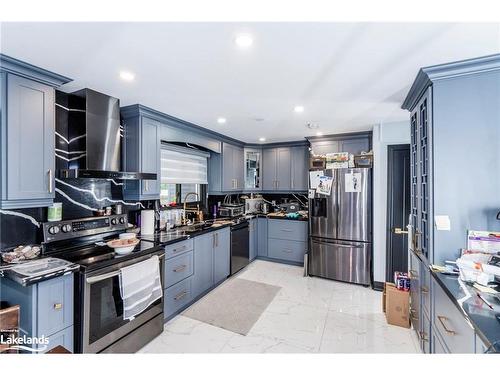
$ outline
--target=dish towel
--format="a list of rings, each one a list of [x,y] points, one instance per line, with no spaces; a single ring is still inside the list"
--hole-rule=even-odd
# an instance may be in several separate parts
[[[120,275],[119,279],[120,285],[120,292],[123,303],[123,320],[132,320],[137,315],[144,311],[154,302],[162,297],[163,293],[161,283],[159,264],[159,257],[155,255],[149,259],[142,262],[125,267],[120,270]]]

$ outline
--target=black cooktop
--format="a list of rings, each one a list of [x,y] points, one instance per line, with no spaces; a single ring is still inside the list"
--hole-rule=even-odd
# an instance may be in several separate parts
[[[124,255],[119,255],[114,252],[114,250],[106,245],[101,246],[94,244],[73,249],[66,251],[62,251],[51,256],[61,258],[80,265],[80,270],[84,272],[108,266],[132,259],[136,257],[153,253],[156,251],[164,251],[153,243],[141,240],[131,253]]]

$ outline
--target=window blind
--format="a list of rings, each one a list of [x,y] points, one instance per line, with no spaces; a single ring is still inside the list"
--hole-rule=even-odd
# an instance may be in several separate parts
[[[180,147],[176,147],[162,146],[161,155],[161,184],[207,184],[207,154],[203,152],[196,152],[196,150],[184,149]]]

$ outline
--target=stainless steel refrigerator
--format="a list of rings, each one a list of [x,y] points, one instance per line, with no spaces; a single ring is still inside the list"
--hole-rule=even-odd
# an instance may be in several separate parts
[[[372,173],[371,168],[350,168],[346,169],[332,169],[324,170],[322,174],[333,178],[330,196],[316,193],[314,198],[309,199],[309,233],[310,239],[308,261],[308,271],[310,275],[359,284],[371,285],[372,224]]]

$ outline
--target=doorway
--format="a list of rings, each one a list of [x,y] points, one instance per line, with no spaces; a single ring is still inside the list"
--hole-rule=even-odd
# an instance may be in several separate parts
[[[395,271],[408,272],[408,246],[407,229],[408,219],[410,212],[410,144],[388,145],[388,188],[387,205],[388,209],[387,216],[387,246],[386,269],[386,281],[393,281]]]

